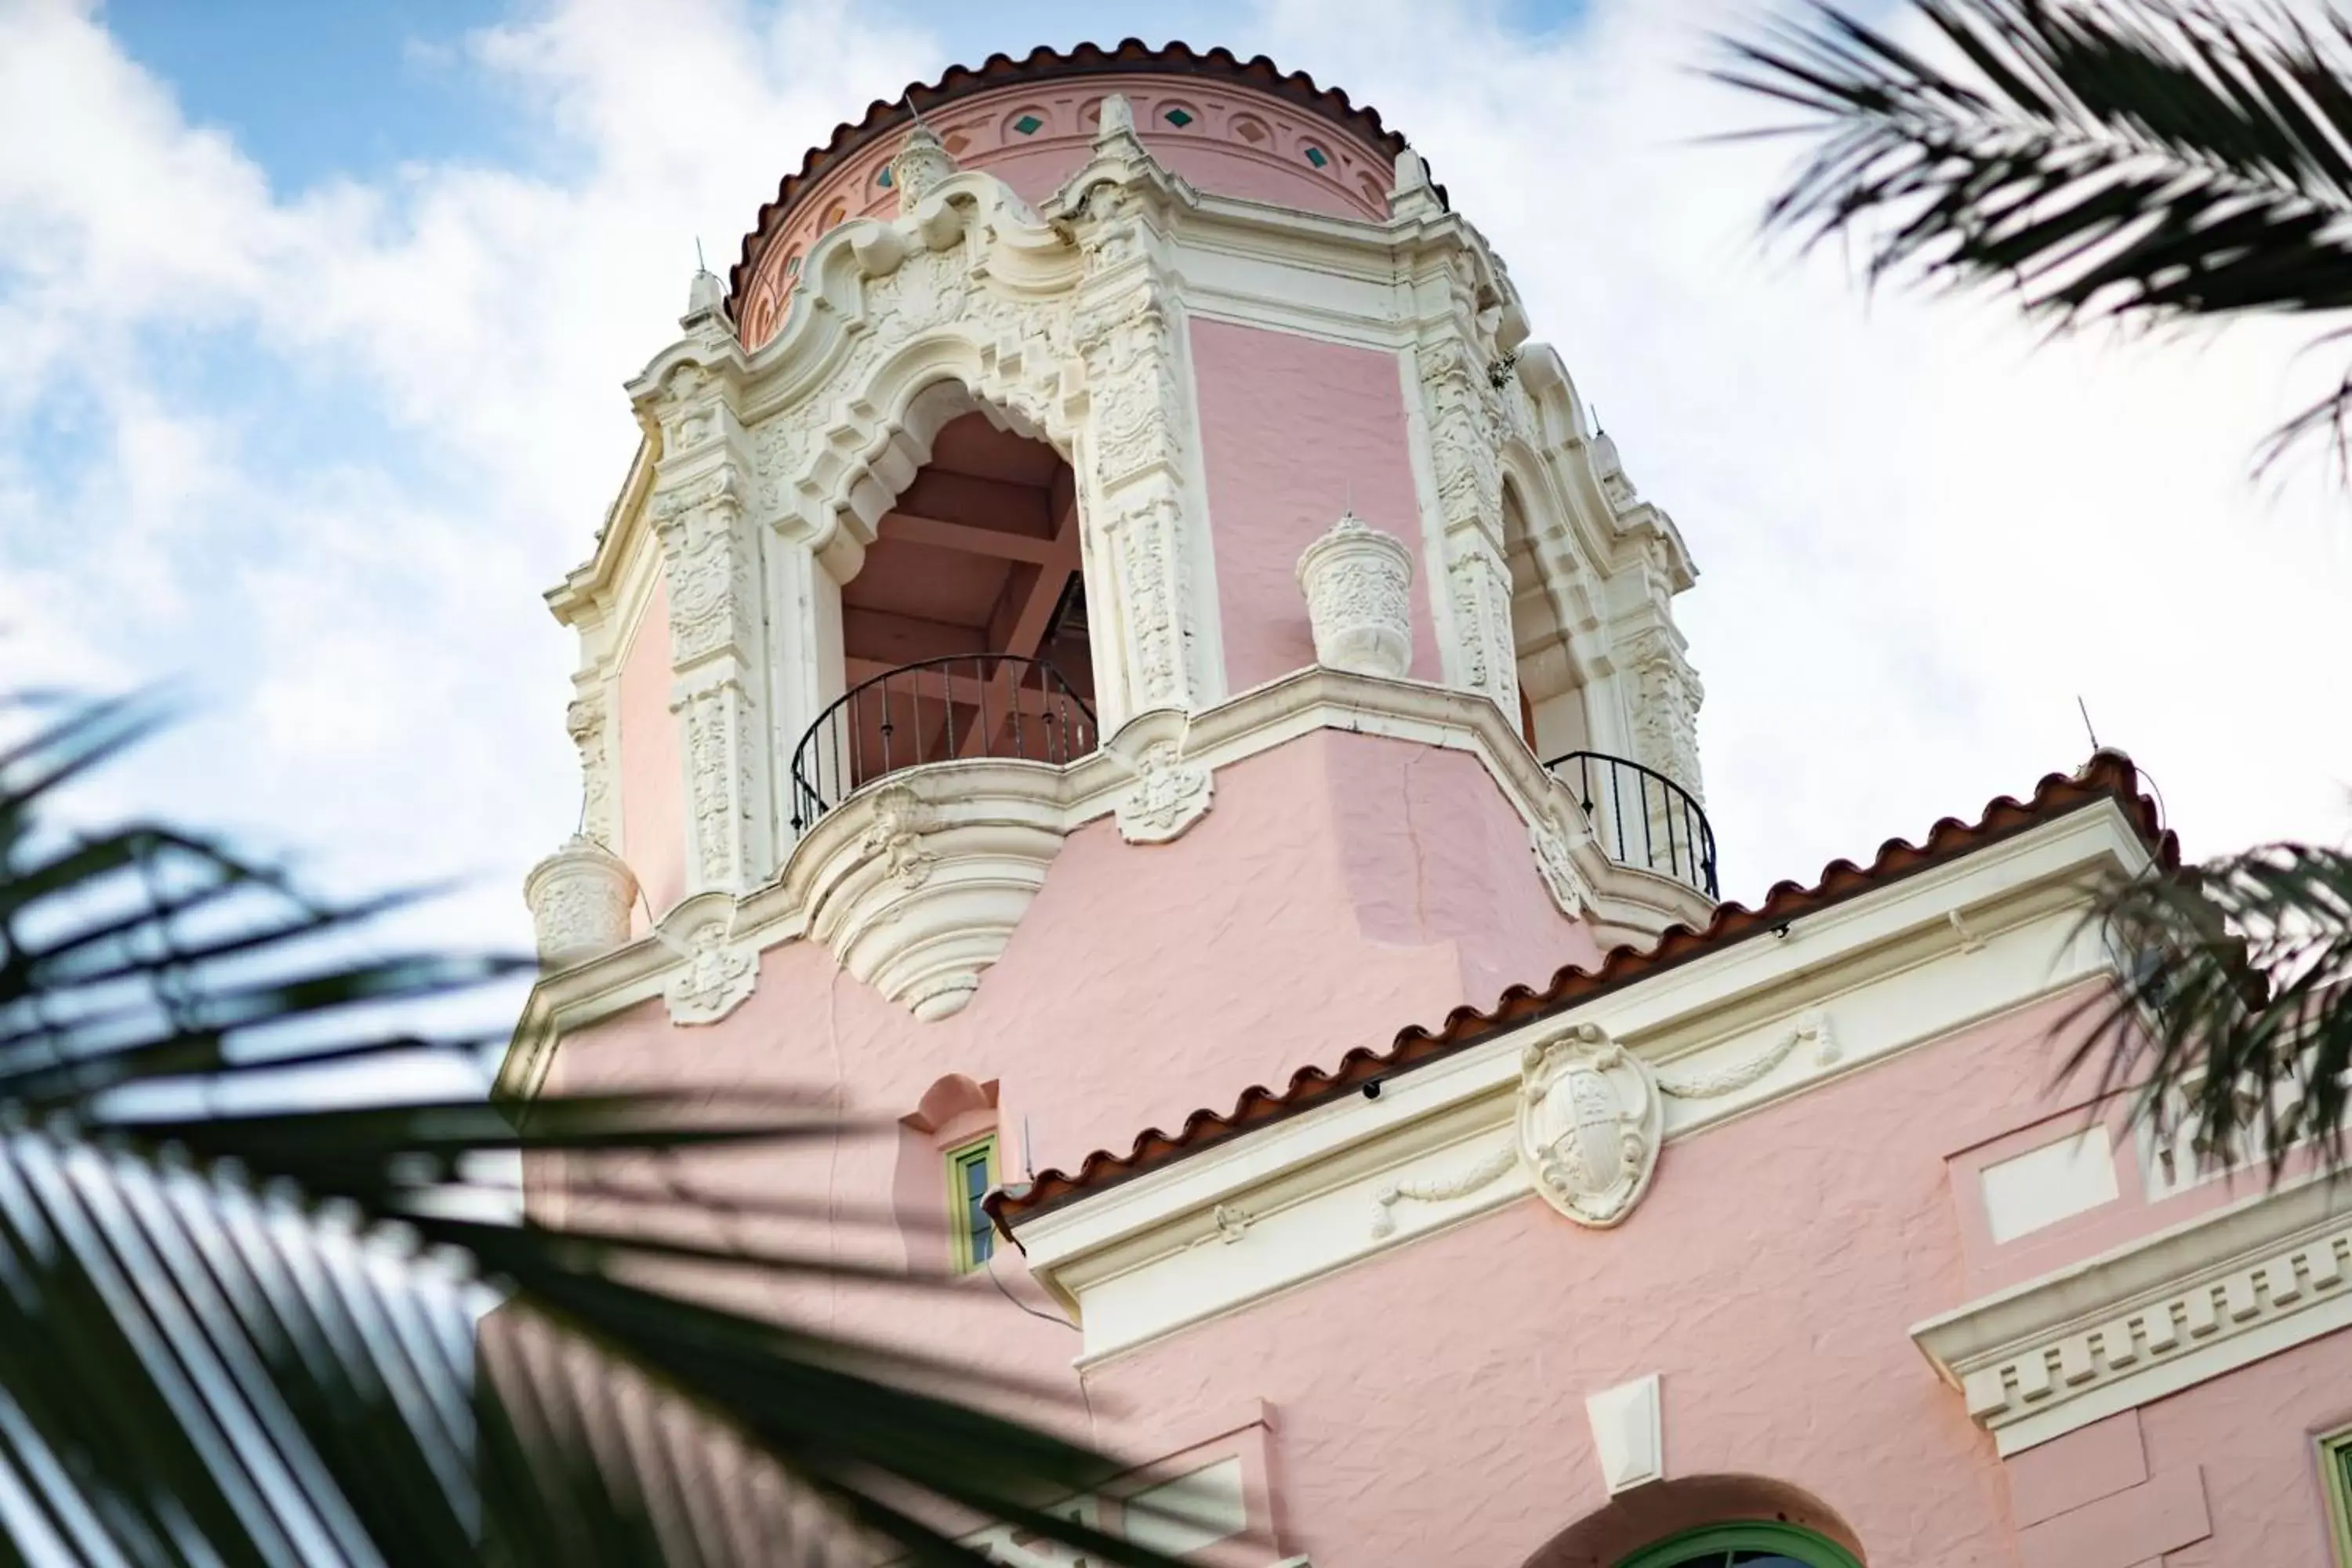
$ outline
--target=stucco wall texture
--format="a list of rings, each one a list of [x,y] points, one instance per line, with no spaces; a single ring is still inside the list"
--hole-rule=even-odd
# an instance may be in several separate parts
[[[1211,321],[1195,321],[1191,339],[1227,684],[1235,692],[1314,663],[1312,631],[1295,573],[1300,553],[1348,510],[1407,543],[1415,567],[1412,602],[1412,677],[1429,681],[1443,678],[1431,612],[1420,510],[1408,453],[1412,445],[1399,361],[1392,353]]]
[[[1819,1499],[1874,1568],[2321,1568],[2330,1561],[2311,1436],[2352,1417],[2352,1335],[2319,1341],[2138,1411],[2145,1476],[2126,1474],[2113,1434],[2078,1435],[2004,1462],[1909,1339],[1909,1327],[1974,1296],[1949,1157],[1983,1131],[2042,1122],[2077,991],[1967,1029],[1668,1145],[1643,1205],[1616,1231],[1579,1229],[1531,1197],[1073,1373],[1078,1342],[1010,1253],[944,1293],[827,1284],[753,1299],[716,1279],[698,1288],[824,1326],[983,1360],[1041,1384],[1026,1413],[1149,1458],[1262,1400],[1286,1550],[1336,1567],[1522,1564],[1607,1506],[1583,1396],[1651,1373],[1661,1374],[1668,1477],[1752,1477]],[[799,942],[767,953],[754,996],[717,1026],[673,1028],[657,1002],[567,1038],[550,1083],[566,1091],[659,1080],[720,1091],[832,1090],[883,1125],[875,1135],[697,1161],[688,1188],[719,1205],[699,1221],[740,1246],[801,1244],[887,1266],[938,1266],[947,1194],[909,1177],[928,1145],[892,1125],[951,1073],[995,1086],[1010,1159],[1031,1131],[1039,1164],[1062,1163],[1393,1031],[1592,954],[1589,935],[1554,912],[1532,873],[1523,830],[1470,757],[1326,731],[1220,773],[1215,809],[1175,848],[1125,846],[1107,822],[1072,836],[1008,950],[962,1015],[922,1026]],[[835,1223],[760,1213],[777,1197],[823,1200]]]

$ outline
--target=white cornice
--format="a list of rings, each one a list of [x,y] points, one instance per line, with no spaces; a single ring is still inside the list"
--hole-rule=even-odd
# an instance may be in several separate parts
[[[1982,1020],[2031,1005],[2107,970],[2109,959],[2079,919],[2084,878],[2137,870],[2147,853],[2119,808],[2107,800],[1793,922],[1782,936],[1759,934],[1389,1079],[1378,1097],[1337,1100],[1016,1224],[1033,1271],[1080,1318],[1088,1359],[1116,1353],[1511,1202],[1531,1191],[1523,1171],[1508,1160],[1521,1047],[1534,1032],[1589,1021],[1641,1055],[1670,1087],[1664,1133],[1669,1142]],[[1318,1040],[1301,1058],[1325,1063],[1362,1040]],[[1963,952],[1949,918],[1958,910],[1980,945]]]
[[[1970,1416],[1990,1431],[2005,1457],[2352,1323],[2352,1189],[2321,1175],[2239,1203],[1919,1324],[1911,1334],[1941,1375],[1965,1395]]]
[[[890,783],[920,780],[926,800],[945,812],[961,791],[980,798],[1024,798],[1064,835],[1116,809],[1138,781],[1134,756],[1150,738],[1180,737],[1183,761],[1214,771],[1323,729],[1377,735],[1464,752],[1478,759],[1509,804],[1530,827],[1575,820],[1580,815],[1570,791],[1543,769],[1490,700],[1435,684],[1371,678],[1309,666],[1188,717],[1160,709],[1138,715],[1103,747],[1065,767],[988,759],[945,762],[898,772],[846,800],[799,842],[774,881],[733,899],[709,892],[684,901],[635,942],[540,979],[514,1031],[497,1086],[500,1096],[525,1100],[537,1090],[559,1036],[659,994],[687,960],[688,936],[724,911],[730,944],[755,953],[804,935],[827,872]],[[1674,921],[1700,924],[1712,906],[1701,895],[1664,877],[1610,863],[1588,836],[1564,841],[1595,902],[1586,914],[1608,939],[1654,933]]]

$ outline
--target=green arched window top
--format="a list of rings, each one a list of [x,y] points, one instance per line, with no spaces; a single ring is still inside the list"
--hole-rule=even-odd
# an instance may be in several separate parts
[[[1863,1568],[1859,1561],[1843,1548],[1813,1532],[1781,1523],[1720,1524],[1685,1533],[1643,1549],[1622,1562],[1618,1568]]]

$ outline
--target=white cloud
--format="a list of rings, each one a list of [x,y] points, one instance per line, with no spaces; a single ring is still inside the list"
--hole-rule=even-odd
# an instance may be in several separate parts
[[[698,233],[719,267],[788,163],[863,101],[843,100],[843,81],[900,83],[931,63],[924,37],[827,2],[753,15],[722,3],[653,6],[581,0],[467,38],[462,53],[487,92],[542,132],[546,168],[414,163],[379,185],[342,182],[289,196],[223,133],[187,123],[168,89],[127,58],[87,6],[43,2],[0,8],[0,625],[17,630],[11,671],[104,689],[135,678],[190,674],[196,713],[112,798],[231,825],[338,883],[479,874],[479,892],[446,909],[445,938],[525,942],[520,872],[567,829],[577,790],[561,721],[572,648],[538,605],[540,592],[583,556],[636,440],[620,384],[673,332]],[[81,424],[67,447],[31,420],[64,410]],[[192,374],[184,362],[207,348],[228,368]]]

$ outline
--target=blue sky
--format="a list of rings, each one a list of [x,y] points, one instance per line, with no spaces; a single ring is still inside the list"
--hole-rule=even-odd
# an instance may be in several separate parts
[[[777,178],[838,121],[960,58],[1132,33],[1265,52],[1381,106],[1498,247],[1643,489],[1677,517],[1704,574],[1680,610],[1708,691],[1700,733],[1729,892],[1746,897],[2076,763],[2088,749],[2075,702],[2150,766],[2194,852],[2286,834],[2342,838],[2352,733],[2331,715],[2352,663],[2337,627],[2352,590],[2352,502],[2313,479],[2263,491],[2245,477],[2254,440],[2327,363],[2294,361],[2282,333],[2138,347],[2096,339],[2039,350],[1996,309],[1864,294],[1833,255],[1801,263],[1754,239],[1780,153],[1701,143],[1755,113],[1696,76],[1707,32],[1754,13],[1742,0],[1595,0],[1578,8],[1433,0],[1274,0],[1226,6],[856,5],[837,1],[392,0],[379,6],[0,0],[0,641],[15,676],[99,686],[173,680],[189,719],[92,800],[218,823],[341,885],[448,874],[472,879],[444,917],[458,938],[523,941],[520,874],[569,829],[577,795],[562,716],[572,652],[538,595],[583,556],[633,447],[622,383],[674,332],[697,238],[722,263]]]

